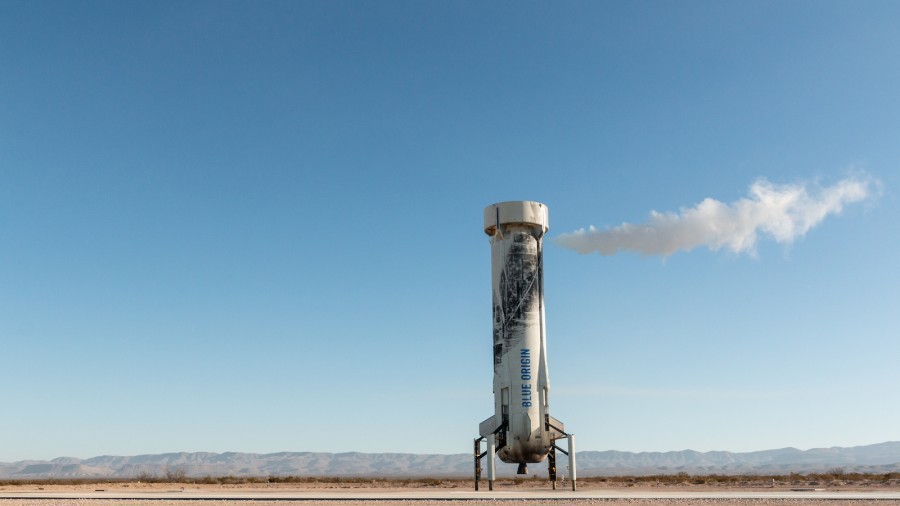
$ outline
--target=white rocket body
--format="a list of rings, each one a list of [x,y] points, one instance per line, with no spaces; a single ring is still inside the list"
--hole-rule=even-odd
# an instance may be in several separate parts
[[[490,237],[492,265],[493,318],[493,341],[495,414],[479,425],[480,435],[486,437],[493,434],[497,441],[497,455],[506,463],[536,463],[544,460],[557,438],[564,437],[564,425],[549,416],[549,383],[547,366],[545,317],[543,294],[542,239],[548,228],[548,210],[544,204],[527,201],[515,201],[495,204],[487,207],[484,213],[484,230]]]

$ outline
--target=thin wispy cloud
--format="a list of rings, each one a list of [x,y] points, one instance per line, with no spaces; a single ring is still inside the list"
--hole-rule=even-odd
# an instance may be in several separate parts
[[[556,237],[555,242],[580,254],[596,253],[607,256],[623,251],[631,251],[646,255],[668,256],[680,250],[687,251],[704,246],[714,251],[725,249],[733,252],[755,255],[757,243],[761,236],[770,238],[778,243],[788,245],[805,235],[830,215],[840,214],[845,206],[869,200],[879,193],[880,181],[866,174],[857,174],[826,187],[810,183],[776,185],[762,178],[750,186],[748,196],[731,203],[725,203],[709,197],[695,206],[682,208],[677,212],[651,212],[649,220],[641,224],[624,223],[616,227],[600,230],[592,226]]]

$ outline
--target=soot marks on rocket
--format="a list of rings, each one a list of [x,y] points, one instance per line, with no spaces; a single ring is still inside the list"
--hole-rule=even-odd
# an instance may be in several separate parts
[[[538,254],[537,241],[530,232],[513,232],[511,244],[507,252],[503,270],[500,275],[499,292],[494,294],[493,316],[494,330],[494,359],[495,367],[499,365],[503,355],[520,341],[530,319],[529,315],[538,309],[538,296],[539,286],[537,282],[540,267]]]

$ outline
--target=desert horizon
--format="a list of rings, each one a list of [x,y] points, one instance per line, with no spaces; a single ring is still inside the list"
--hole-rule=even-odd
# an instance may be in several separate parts
[[[236,452],[175,452],[129,456],[98,456],[85,459],[62,457],[49,460],[26,460],[0,463],[0,479],[87,478],[154,478],[224,476],[243,477],[368,477],[386,479],[434,477],[444,479],[465,478],[472,474],[472,456],[466,453],[448,454],[382,453],[347,452],[339,453],[317,452],[280,452],[263,454]],[[851,473],[880,475],[900,472],[900,442],[884,442],[865,446],[803,449],[785,448],[752,452],[698,451],[689,450],[661,452],[577,451],[579,476],[590,477],[668,475],[788,475],[792,473]],[[514,478],[516,467],[497,462],[498,477]],[[530,476],[547,476],[546,463],[529,465]],[[567,458],[561,455],[557,463],[558,469],[566,469]]]

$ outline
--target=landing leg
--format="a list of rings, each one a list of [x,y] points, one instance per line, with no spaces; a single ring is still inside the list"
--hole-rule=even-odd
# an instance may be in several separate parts
[[[481,466],[480,462],[481,452],[481,442],[482,438],[476,438],[474,441],[474,487],[475,491],[479,491],[479,482],[481,475]]]
[[[549,479],[551,482],[553,490],[556,490],[557,471],[556,466],[556,453],[555,446],[551,446],[550,450],[548,454],[548,469]]]
[[[492,492],[495,478],[495,435],[492,434],[487,437],[487,477],[489,485],[489,490]]]
[[[576,454],[574,446],[574,434],[568,434],[567,439],[568,437],[569,467],[569,475],[572,485],[572,490],[575,491],[576,489]]]

